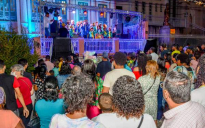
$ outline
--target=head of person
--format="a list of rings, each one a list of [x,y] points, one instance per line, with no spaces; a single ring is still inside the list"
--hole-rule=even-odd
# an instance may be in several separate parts
[[[136,54],[133,52],[129,53],[128,55],[130,59],[131,60],[135,60],[136,58]]]
[[[76,65],[75,65],[72,70],[72,74],[75,75],[80,75],[81,73],[81,67],[80,67]]]
[[[102,93],[99,98],[99,106],[100,108],[103,113],[108,113],[113,111],[113,100],[112,102],[113,98],[112,100],[112,95],[111,95],[108,93]]]
[[[115,68],[122,67],[124,68],[125,63],[126,65],[127,58],[125,54],[121,52],[116,52],[114,56],[114,63],[113,63]]]
[[[194,55],[195,60],[199,61],[197,60],[201,57],[201,53],[198,51],[197,50],[194,54]]]
[[[146,67],[145,69],[147,62],[147,55],[143,53],[139,53],[141,54],[138,54],[137,61],[139,69],[140,72],[141,70],[143,76],[144,75],[146,74]]]
[[[179,46],[179,51],[183,51],[183,46]]]
[[[165,61],[169,63],[170,64],[171,64],[172,56],[171,58],[171,53],[169,52],[165,54],[164,57]]]
[[[55,61],[54,64],[55,67],[58,68],[59,68],[59,61]]]
[[[94,84],[91,79],[84,75],[73,75],[67,78],[62,86],[62,91],[64,99],[64,102],[65,106],[69,106],[66,109],[68,114],[74,114],[75,112],[79,112],[86,113],[87,104],[92,102],[94,90],[95,90]]]
[[[46,13],[46,17],[49,17],[49,13],[47,11]]]
[[[176,53],[174,55],[173,53],[172,60],[173,63],[177,63],[177,56],[180,54]]]
[[[23,76],[24,72],[24,67],[23,66],[19,64],[16,64],[12,66],[11,69],[11,75],[12,75],[18,78]]]
[[[73,58],[73,62],[76,63],[80,63],[79,58],[77,55],[74,55]]]
[[[0,74],[4,73],[6,69],[6,66],[3,60],[0,60]]]
[[[59,72],[60,75],[64,75],[71,74],[71,69],[69,64],[65,63],[63,63]]]
[[[58,98],[58,82],[56,77],[52,76],[48,76],[48,78],[47,76],[44,82],[44,99],[47,101],[56,101]]]
[[[147,61],[146,68],[146,72],[147,76],[148,74],[153,78],[155,78],[159,75],[158,70],[158,66],[157,62],[153,60],[149,60],[150,61]]]
[[[87,76],[89,77],[94,81],[95,80],[96,72],[96,67],[94,63],[91,59],[88,59],[84,61],[82,67],[82,73]]]
[[[1,86],[0,89],[0,109],[3,109],[6,102],[6,96],[3,88]]]
[[[37,73],[39,78],[44,79],[44,78],[46,75],[47,68],[45,66],[41,66],[38,71]]]
[[[195,88],[197,88],[201,86],[201,85],[205,85],[205,54],[204,54],[199,58],[198,67],[198,72],[196,81],[195,86]]]
[[[28,66],[28,62],[27,59],[22,58],[22,59],[19,60],[18,63],[19,64],[23,66],[25,70],[26,70]]]
[[[47,54],[45,60],[48,61],[50,61],[50,56],[48,55]]]
[[[151,47],[149,51],[151,52],[149,53],[153,53],[156,52],[156,48],[155,47]]]
[[[186,49],[187,53],[192,54],[193,52],[193,47],[190,46]]]
[[[188,54],[182,53],[178,55],[177,58],[177,65],[180,66],[185,65],[189,65],[190,61],[189,56],[187,55]]]
[[[44,60],[43,59],[39,59],[41,60],[38,60],[38,67],[40,67],[43,63],[44,65]]]
[[[72,60],[71,56],[68,56],[66,59],[67,62],[70,63],[72,62]]]
[[[164,51],[167,47],[167,45],[165,44],[161,44],[160,47],[160,51]]]
[[[163,95],[168,104],[170,108],[173,108],[180,104],[186,103],[186,102],[190,101],[191,83],[191,82],[188,76],[180,72],[179,72],[172,71],[167,74],[163,84]]]
[[[62,23],[62,27],[65,28],[66,24],[64,23]]]
[[[103,52],[102,56],[103,58],[102,59],[103,61],[107,61],[108,59],[108,53],[107,52]]]
[[[135,117],[138,118],[143,114],[144,110],[144,97],[140,83],[134,78],[125,75],[119,78],[118,78],[113,87],[113,109],[115,113],[117,113],[118,116],[124,117],[127,119]]]
[[[162,73],[166,73],[167,69],[165,67],[165,62],[166,62],[164,58],[160,57],[159,57],[157,62],[159,69],[160,72]]]
[[[54,71],[52,70],[49,71],[50,76],[54,76]]]
[[[172,47],[172,51],[178,50],[178,48],[177,44],[173,44]]]

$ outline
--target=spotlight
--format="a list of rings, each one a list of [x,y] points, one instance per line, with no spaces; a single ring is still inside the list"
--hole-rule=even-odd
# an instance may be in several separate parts
[[[72,13],[75,14],[75,10],[73,10]]]
[[[86,14],[87,16],[87,11],[86,10],[83,12],[85,16]]]
[[[104,12],[100,12],[100,16],[103,17],[104,16]]]

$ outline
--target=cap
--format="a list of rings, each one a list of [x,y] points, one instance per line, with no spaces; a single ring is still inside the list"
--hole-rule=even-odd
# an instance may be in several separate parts
[[[103,52],[102,57],[104,58],[108,58],[108,53],[107,52]]]
[[[0,87],[0,103],[1,105],[4,101],[4,98],[5,96],[3,88]]]

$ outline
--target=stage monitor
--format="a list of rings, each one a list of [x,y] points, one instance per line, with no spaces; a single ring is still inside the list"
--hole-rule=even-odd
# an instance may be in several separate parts
[[[71,39],[67,38],[61,38],[59,37],[54,39],[53,52],[52,57],[53,59],[57,59],[61,57],[66,58],[68,58],[66,57],[70,55],[74,52],[72,52],[72,48]]]

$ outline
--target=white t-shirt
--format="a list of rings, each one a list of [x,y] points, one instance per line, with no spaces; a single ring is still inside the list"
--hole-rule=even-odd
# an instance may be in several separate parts
[[[205,108],[205,87],[201,87],[197,89],[196,89],[191,92],[191,100],[200,104],[204,106]]]
[[[116,115],[118,114],[114,113],[103,113],[96,117],[95,121],[98,122],[102,124],[107,128],[137,128],[141,120],[141,116],[139,119],[135,118],[131,118],[127,120],[125,117],[120,117]],[[142,124],[140,128],[156,128],[155,122],[154,121],[152,117],[153,116],[147,115],[149,114],[144,114],[144,118]]]
[[[156,63],[158,59],[158,55],[155,53],[151,53],[150,55],[152,56],[152,60],[156,61]]]
[[[122,68],[124,69],[115,69],[109,72],[105,75],[105,77],[104,81],[103,86],[108,87],[110,88],[109,93],[112,95],[113,94],[112,89],[114,84],[119,77],[126,75],[130,76],[134,78],[135,78],[135,75],[131,72],[126,69]]]

